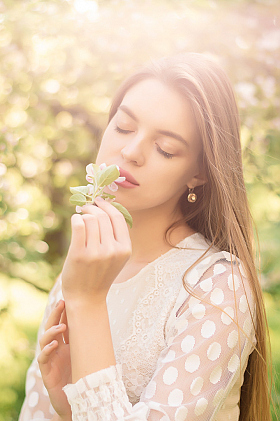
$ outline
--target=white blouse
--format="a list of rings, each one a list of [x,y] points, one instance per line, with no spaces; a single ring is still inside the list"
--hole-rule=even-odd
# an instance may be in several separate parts
[[[239,420],[240,390],[249,356],[255,344],[255,339],[252,316],[255,324],[255,305],[248,282],[238,258],[232,265],[230,253],[212,250],[186,275],[185,280],[192,293],[188,293],[183,286],[182,277],[185,271],[201,256],[209,245],[201,234],[196,233],[177,244],[181,249],[173,248],[147,265],[136,275],[125,282],[112,284],[107,299],[107,303],[115,355],[117,364],[89,375],[75,383],[66,385],[64,389],[72,409],[72,421],[174,421]],[[40,349],[37,342],[36,355],[27,373],[25,401],[20,416],[20,421],[50,420],[54,413],[46,390],[43,384],[37,360]],[[49,295],[49,300],[38,335],[38,340],[44,331],[46,320],[57,302],[62,296],[60,278]]]

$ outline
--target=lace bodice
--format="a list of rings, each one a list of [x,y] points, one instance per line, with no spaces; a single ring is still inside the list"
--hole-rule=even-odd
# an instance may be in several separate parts
[[[117,364],[81,379],[75,384],[66,385],[64,389],[72,409],[73,421],[116,420],[144,421],[225,420],[237,421],[239,417],[239,401],[244,372],[255,341],[251,315],[254,315],[254,302],[240,263],[231,264],[231,258],[228,252],[211,251],[187,274],[185,281],[192,294],[188,294],[182,283],[182,275],[202,254],[208,246],[201,234],[195,234],[181,241],[177,246],[187,249],[172,249],[144,267],[141,271],[126,282],[111,285],[107,300],[113,343]],[[20,421],[51,420],[53,412],[46,390],[43,385],[36,357],[27,373],[25,402],[22,409]],[[62,298],[60,279],[51,292],[38,337],[42,335],[46,320],[56,302]],[[36,356],[40,352],[37,344]]]

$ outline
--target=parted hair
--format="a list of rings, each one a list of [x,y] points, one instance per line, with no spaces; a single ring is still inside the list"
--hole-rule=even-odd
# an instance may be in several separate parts
[[[243,175],[239,112],[231,83],[224,71],[217,63],[201,54],[195,53],[186,53],[153,61],[130,76],[121,84],[113,100],[109,116],[109,121],[113,118],[127,91],[142,80],[153,78],[158,80],[179,92],[191,106],[197,128],[203,147],[201,161],[207,180],[205,184],[196,188],[197,202],[188,203],[187,194],[183,194],[178,203],[183,217],[167,229],[165,236],[167,240],[168,233],[178,226],[186,224],[209,240],[212,247],[227,251],[242,261],[256,304],[256,317],[254,325],[256,340],[256,345],[249,358],[241,391],[239,421],[271,421],[270,408],[271,388],[268,381],[268,330],[263,297],[255,262],[254,235],[252,218],[250,212]]]

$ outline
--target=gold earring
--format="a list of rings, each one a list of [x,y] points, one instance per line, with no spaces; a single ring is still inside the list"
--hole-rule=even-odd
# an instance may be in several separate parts
[[[194,188],[189,188],[189,193],[187,198],[188,200],[188,202],[192,203],[196,202],[197,198],[197,196],[194,192],[193,194]]]

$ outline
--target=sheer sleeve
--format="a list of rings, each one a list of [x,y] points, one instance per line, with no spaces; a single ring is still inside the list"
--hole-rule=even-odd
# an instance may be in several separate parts
[[[61,278],[59,277],[56,282],[50,293],[43,319],[38,332],[37,342],[36,346],[35,357],[30,366],[27,372],[26,381],[26,396],[20,414],[19,421],[46,421],[51,419],[55,413],[50,402],[48,393],[43,383],[37,360],[40,350],[39,341],[44,332],[46,322],[51,312],[59,300],[62,299],[61,284]]]
[[[248,281],[240,272],[240,265],[236,262],[232,265],[228,254],[221,252],[214,257],[215,262],[205,265],[206,261],[200,264],[187,275],[186,281],[191,290],[191,295],[182,287],[175,306],[170,315],[165,328],[166,347],[161,353],[153,376],[141,395],[140,402],[133,406],[129,402],[122,379],[121,365],[113,366],[83,378],[73,385],[67,385],[64,389],[72,409],[73,421],[115,420],[132,421],[174,421],[195,420],[204,421],[225,419],[238,420],[239,416],[238,404],[244,371],[254,344],[254,303]],[[224,411],[231,412],[231,417],[225,418],[218,416]]]

